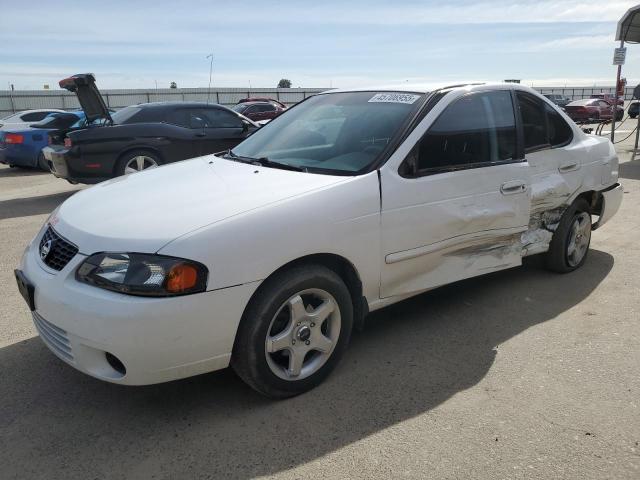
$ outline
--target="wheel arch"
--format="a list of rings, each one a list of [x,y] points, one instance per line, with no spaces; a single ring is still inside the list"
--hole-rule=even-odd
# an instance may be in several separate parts
[[[274,271],[263,280],[262,284],[272,277],[292,268],[302,265],[314,265],[323,266],[335,272],[344,282],[350,293],[352,301],[354,316],[354,327],[360,331],[364,328],[364,320],[369,311],[367,299],[363,295],[363,288],[361,279],[358,271],[354,265],[347,259],[341,255],[329,253],[317,253],[303,256],[288,262]],[[247,304],[261,291],[261,287],[258,287]]]
[[[582,198],[589,204],[590,208],[590,214],[595,215],[600,215],[602,211],[602,207],[603,199],[602,195],[599,191],[593,190],[589,190],[582,192],[576,196],[572,203]]]

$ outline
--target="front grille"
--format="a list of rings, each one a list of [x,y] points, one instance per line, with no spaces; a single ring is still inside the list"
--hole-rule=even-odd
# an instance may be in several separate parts
[[[48,347],[50,349],[64,359],[73,362],[74,360],[71,344],[68,338],[66,331],[54,325],[47,321],[36,312],[32,312],[34,323],[43,341]]]
[[[39,253],[42,260],[48,267],[58,271],[62,270],[78,252],[78,248],[74,245],[56,233],[50,225],[43,236],[39,245]]]

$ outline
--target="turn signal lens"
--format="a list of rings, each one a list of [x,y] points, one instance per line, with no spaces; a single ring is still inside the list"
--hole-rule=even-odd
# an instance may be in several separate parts
[[[198,272],[194,266],[186,264],[179,264],[172,267],[167,276],[166,286],[166,290],[171,293],[180,293],[191,289],[196,286],[198,278]]]

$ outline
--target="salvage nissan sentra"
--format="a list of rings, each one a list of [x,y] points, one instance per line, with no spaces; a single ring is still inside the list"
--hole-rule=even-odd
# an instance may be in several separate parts
[[[368,312],[451,282],[521,265],[523,256],[544,254],[547,267],[556,272],[571,272],[585,263],[592,233],[616,214],[622,199],[616,152],[608,139],[584,134],[560,109],[528,87],[505,84],[474,84],[434,89],[414,87],[330,91],[312,97],[290,109],[225,154],[207,156],[108,181],[75,194],[54,211],[26,251],[16,277],[43,342],[63,361],[99,379],[130,385],[164,382],[232,366],[242,379],[263,394],[280,399],[301,393],[319,384],[335,366],[346,349],[353,328],[360,325]]]

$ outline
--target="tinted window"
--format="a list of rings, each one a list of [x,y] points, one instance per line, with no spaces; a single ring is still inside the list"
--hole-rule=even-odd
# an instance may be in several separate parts
[[[418,170],[428,170],[496,162],[514,159],[516,155],[516,131],[515,118],[510,91],[497,91],[498,92],[471,94],[457,100],[442,113],[420,141],[417,154]]]
[[[30,125],[35,128],[56,129],[60,129],[69,128],[79,120],[79,117],[73,114],[67,114],[60,113],[56,114],[52,114],[41,121]]]
[[[190,110],[182,108],[184,109],[177,109],[170,112],[167,116],[167,122],[171,124],[181,126],[186,128],[190,128]]]
[[[565,145],[571,142],[573,135],[573,131],[569,125],[555,109],[546,104],[548,124],[549,143],[554,147]]]
[[[241,103],[232,107],[232,111],[233,110],[239,113],[243,113],[249,107],[245,104]]]
[[[110,115],[111,116],[115,124],[120,124],[131,123],[131,122],[136,114],[141,111],[141,108],[136,106],[130,106],[122,109]]]
[[[34,122],[43,120],[50,112],[46,111],[42,112],[33,112],[22,115],[21,118],[24,122]]]
[[[546,125],[546,104],[540,99],[528,94],[521,92],[517,92],[517,96],[522,120],[524,135],[524,143],[525,151],[530,151],[548,146],[547,130]]]
[[[212,108],[210,109],[204,109],[200,112],[205,116],[206,127],[211,128],[243,128],[242,120],[236,115],[228,111],[216,108]]]

